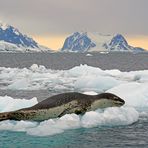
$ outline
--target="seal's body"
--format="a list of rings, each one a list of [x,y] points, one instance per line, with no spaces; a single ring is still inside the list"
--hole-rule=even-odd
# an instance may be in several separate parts
[[[71,93],[65,93],[53,96],[31,107],[22,109],[16,111],[10,112],[0,113],[0,120],[25,120],[40,121],[47,120],[47,119],[60,117],[66,114],[74,113],[77,114],[84,114],[85,112],[95,110],[99,108],[114,107],[116,106],[117,107],[124,105],[125,102],[122,99],[115,95],[110,93],[104,93],[97,95],[89,95],[73,92]]]

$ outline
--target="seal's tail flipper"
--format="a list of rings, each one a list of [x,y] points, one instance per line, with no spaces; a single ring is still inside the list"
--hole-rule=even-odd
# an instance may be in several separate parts
[[[6,120],[10,120],[11,118],[11,112],[3,112],[5,113],[0,113],[0,121]]]

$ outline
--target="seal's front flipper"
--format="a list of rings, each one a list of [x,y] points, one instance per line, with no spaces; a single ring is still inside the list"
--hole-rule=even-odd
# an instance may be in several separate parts
[[[69,108],[67,109],[66,109],[61,113],[57,116],[60,117],[61,117],[65,115],[66,114],[68,114],[71,109]]]

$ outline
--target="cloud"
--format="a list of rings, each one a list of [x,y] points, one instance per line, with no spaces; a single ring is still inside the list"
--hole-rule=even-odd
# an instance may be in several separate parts
[[[27,34],[29,33],[33,35],[54,35],[71,33],[75,31],[82,31],[82,30],[105,33],[120,33],[132,35],[137,34],[144,35],[148,35],[148,31],[147,27],[148,25],[148,21],[147,17],[148,11],[147,7],[148,5],[148,0],[20,0],[0,0],[0,19],[19,28],[19,29]]]

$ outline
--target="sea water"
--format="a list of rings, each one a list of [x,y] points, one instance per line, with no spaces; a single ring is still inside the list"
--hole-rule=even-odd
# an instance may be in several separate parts
[[[106,127],[99,128],[99,127],[87,129],[83,128],[79,129],[65,131],[64,133],[51,136],[41,137],[26,135],[25,133],[21,132],[12,132],[4,131],[0,132],[0,138],[1,142],[0,143],[0,147],[7,148],[21,148],[27,148],[25,147],[32,148],[34,147],[39,148],[50,148],[48,147],[57,148],[70,148],[68,147],[76,148],[74,147],[83,148],[90,148],[90,147],[94,148],[101,147],[99,148],[105,147],[109,147],[113,148],[118,147],[134,147],[132,148],[139,147],[147,147],[148,141],[148,137],[147,133],[148,127],[148,118],[143,121],[143,119],[139,120],[137,123],[130,125],[126,126]]]

